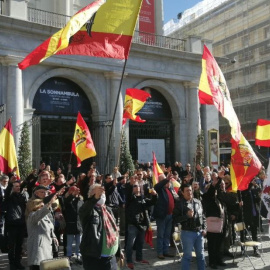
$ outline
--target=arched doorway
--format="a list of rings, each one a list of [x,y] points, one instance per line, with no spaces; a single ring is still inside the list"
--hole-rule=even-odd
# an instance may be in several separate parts
[[[174,130],[172,122],[172,115],[170,107],[166,99],[160,92],[153,88],[147,87],[141,88],[151,94],[151,98],[149,98],[143,107],[138,114],[143,119],[147,121],[144,123],[138,123],[133,121],[129,121],[129,136],[130,150],[133,160],[138,160],[138,156],[141,156],[138,152],[138,144],[140,140],[157,140],[161,142],[164,147],[164,160],[162,161],[156,160],[160,163],[163,162],[167,164],[167,165],[173,163],[174,151],[173,142]],[[152,162],[152,158],[151,160],[146,160]]]
[[[33,134],[33,140],[40,140],[40,149],[33,149],[33,152],[39,151],[38,155],[34,153],[34,156],[39,156],[46,164],[50,164],[54,171],[59,166],[64,167],[70,162],[71,148],[78,111],[80,111],[88,126],[91,126],[91,115],[92,111],[90,102],[82,89],[76,84],[70,80],[59,77],[54,77],[47,80],[38,88],[33,101],[33,107],[35,110],[35,115],[40,117],[40,134],[37,135]],[[76,160],[73,155],[72,161],[73,165],[76,166]]]

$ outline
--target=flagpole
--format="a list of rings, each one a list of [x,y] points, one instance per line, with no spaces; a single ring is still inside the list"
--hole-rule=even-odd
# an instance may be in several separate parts
[[[112,135],[112,133],[114,125],[116,113],[118,104],[121,91],[122,84],[126,67],[127,61],[127,59],[125,59],[125,62],[123,68],[120,82],[117,97],[114,112],[113,116],[111,129],[110,132],[108,144],[106,158],[104,173],[108,173],[105,171],[107,170],[108,160],[110,150],[110,146]]]
[[[122,124],[121,133],[120,140],[119,149],[119,153],[118,157],[117,166],[119,168],[120,159],[121,153],[121,144],[123,139],[123,135],[124,127]]]
[[[68,164],[71,164],[71,161],[73,152],[71,151],[69,162]],[[66,180],[68,180],[68,169],[67,171]]]

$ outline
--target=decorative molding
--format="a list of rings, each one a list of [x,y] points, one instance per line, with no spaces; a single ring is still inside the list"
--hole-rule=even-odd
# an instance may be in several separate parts
[[[1,62],[3,66],[18,66],[18,64],[22,59],[23,58],[18,56],[12,55],[8,55],[6,56],[0,56],[0,62]]]
[[[123,73],[117,72],[104,72],[104,77],[107,79],[119,79],[120,81],[122,74]],[[129,73],[124,73],[124,79],[128,74]]]

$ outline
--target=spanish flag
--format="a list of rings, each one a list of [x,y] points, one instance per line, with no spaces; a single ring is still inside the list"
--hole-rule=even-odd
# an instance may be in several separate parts
[[[231,127],[231,134],[234,140],[239,141],[241,136],[241,130],[240,123],[237,116],[235,112],[231,101],[230,94],[224,76],[217,63],[215,59],[210,52],[204,44],[204,49],[202,59],[202,71],[200,79],[199,88],[199,99],[201,104],[215,105],[215,106],[222,115],[222,116],[228,120]]]
[[[130,89],[126,89],[126,93],[125,100],[123,116],[123,125],[125,124],[127,119],[130,119],[137,122],[145,122],[145,120],[141,119],[140,116],[136,115],[137,111],[138,113],[144,105],[147,99],[148,98],[152,96],[148,93],[142,90],[129,88]]]
[[[76,13],[70,20],[67,25],[39,46],[26,57],[19,65],[19,69],[24,69],[32,65],[38,64],[47,58],[55,54],[60,55],[82,55],[123,59],[127,59],[129,52],[134,31],[137,19],[141,6],[142,0],[97,0]]]
[[[255,145],[261,146],[270,147],[270,121],[268,120],[258,119],[257,122],[255,141]]]
[[[152,182],[154,187],[159,181],[159,175],[164,174],[164,173],[157,162],[154,151],[153,154],[153,171]]]
[[[245,138],[241,132],[241,138],[239,142],[237,142],[233,139],[231,139],[232,150],[231,157],[230,172],[232,184],[232,191],[235,192],[238,190],[242,191],[247,189],[249,184],[252,180],[258,173],[261,169],[262,165],[252,148],[248,142]]]
[[[72,145],[72,151],[77,157],[77,167],[81,167],[81,162],[86,159],[91,157],[96,156],[96,153],[94,145],[91,136],[90,132],[85,122],[80,113],[79,111],[78,113],[77,120]]]
[[[0,134],[0,170],[5,174],[7,174],[11,172],[15,167],[17,168],[16,173],[17,174],[17,178],[20,179],[19,169],[17,160],[16,151],[13,133],[11,122],[10,118],[2,130]]]

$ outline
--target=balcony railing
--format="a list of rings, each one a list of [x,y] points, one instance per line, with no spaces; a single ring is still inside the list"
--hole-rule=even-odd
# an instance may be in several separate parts
[[[185,40],[172,38],[170,37],[152,34],[143,32],[135,31],[133,38],[133,43],[141,44],[156,47],[164,48],[172,50],[183,51],[185,51]]]
[[[134,43],[146,45],[156,47],[164,48],[172,50],[183,51],[185,50],[185,40],[177,39],[169,37],[147,33],[135,31],[132,42]],[[64,27],[70,18],[70,16],[55,13],[28,7],[28,21],[41,24],[55,27],[60,28]]]
[[[55,13],[28,7],[28,21],[41,24],[55,27],[59,28],[63,28],[66,24],[70,18],[70,16]]]

